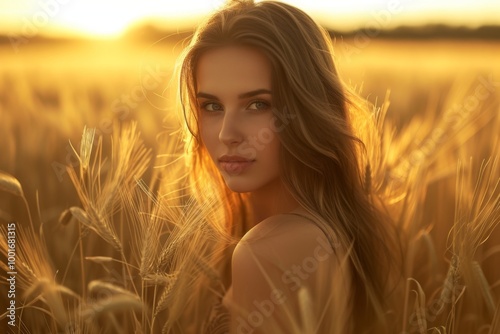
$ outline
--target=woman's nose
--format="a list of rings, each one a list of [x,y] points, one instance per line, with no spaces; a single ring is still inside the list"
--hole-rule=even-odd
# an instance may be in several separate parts
[[[242,120],[236,112],[230,111],[226,111],[224,116],[219,134],[219,140],[223,143],[227,145],[232,145],[241,143],[244,139],[243,128]]]

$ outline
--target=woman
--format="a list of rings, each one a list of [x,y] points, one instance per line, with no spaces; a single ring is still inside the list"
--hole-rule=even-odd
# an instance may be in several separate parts
[[[331,41],[326,31],[301,10],[280,2],[243,0],[230,2],[200,25],[180,61],[180,96],[186,122],[186,146],[190,161],[192,194],[202,203],[215,194],[222,205],[213,208],[211,228],[219,233],[215,239],[211,233],[208,265],[217,271],[222,283],[223,304],[230,313],[231,333],[354,332],[386,330],[387,297],[392,287],[397,242],[388,221],[376,206],[374,191],[369,186],[368,151],[362,140],[370,135],[365,128],[355,126],[368,115],[339,79],[333,62]],[[210,310],[201,307],[199,299],[188,308],[200,318]],[[215,288],[207,289],[199,276],[198,298],[206,298]],[[223,327],[218,321],[229,318],[215,315],[213,310],[210,328]]]

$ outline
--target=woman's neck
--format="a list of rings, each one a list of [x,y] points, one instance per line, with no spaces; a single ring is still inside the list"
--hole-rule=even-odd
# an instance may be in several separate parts
[[[268,217],[275,215],[289,212],[301,207],[299,203],[294,199],[290,192],[286,190],[281,180],[277,180],[255,191],[250,193],[249,199],[252,212],[252,227]]]

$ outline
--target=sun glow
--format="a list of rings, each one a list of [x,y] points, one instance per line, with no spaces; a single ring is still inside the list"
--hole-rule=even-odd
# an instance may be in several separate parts
[[[180,2],[151,0],[103,0],[0,0],[0,33],[31,35],[35,33],[58,34],[79,34],[96,37],[106,37],[119,35],[132,25],[138,22],[153,19],[167,28],[176,29],[192,28],[201,18],[222,5],[225,0],[184,0]],[[498,23],[495,15],[500,8],[500,3],[495,0],[480,0],[475,3],[465,0],[443,0],[437,3],[412,3],[402,0],[363,0],[341,1],[306,0],[286,0],[285,2],[296,6],[318,19],[320,23],[333,28],[342,29],[358,28],[370,21],[381,17],[385,19],[386,27],[404,24],[417,24],[433,22],[473,25]]]
[[[101,13],[96,13],[89,15],[90,19],[80,15],[73,18],[67,17],[60,25],[77,32],[84,34],[95,36],[110,37],[117,36],[123,33],[133,19],[133,17],[120,16],[104,15]]]
[[[187,24],[192,24],[191,16],[201,15],[208,12],[215,7],[209,1],[197,0],[192,0],[177,2],[176,5],[158,1],[121,1],[111,0],[106,2],[93,0],[88,1],[72,8],[58,21],[65,26],[70,27],[89,34],[105,36],[119,35],[132,24],[150,18],[155,17],[167,24],[173,21],[180,23],[178,18],[184,18]]]
[[[207,1],[201,0],[186,0],[173,4],[173,0],[169,3],[152,0],[135,1],[131,0],[127,1],[109,0],[105,1],[93,0],[21,0],[13,4],[7,0],[0,0],[0,29],[7,30],[19,34],[30,35],[34,33],[57,34],[80,34],[96,37],[106,37],[119,35],[131,25],[149,18],[155,18],[166,25],[185,26],[192,26],[201,15],[205,15],[220,6],[224,1],[220,0]]]

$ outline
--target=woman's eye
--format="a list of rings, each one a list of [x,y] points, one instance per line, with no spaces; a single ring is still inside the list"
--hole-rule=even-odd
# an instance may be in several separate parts
[[[255,108],[250,108],[248,109],[264,110],[268,109],[270,107],[269,103],[262,101],[256,101],[250,104],[250,106],[256,105],[255,106]]]
[[[219,104],[211,102],[207,103],[202,104],[201,108],[208,111],[218,111],[222,110],[221,106]]]
[[[207,111],[211,112],[222,111],[223,109],[221,105],[217,103],[211,102],[208,102],[201,104],[200,108]],[[248,109],[253,110],[267,110],[270,106],[270,104],[264,101],[254,101],[249,105]]]

